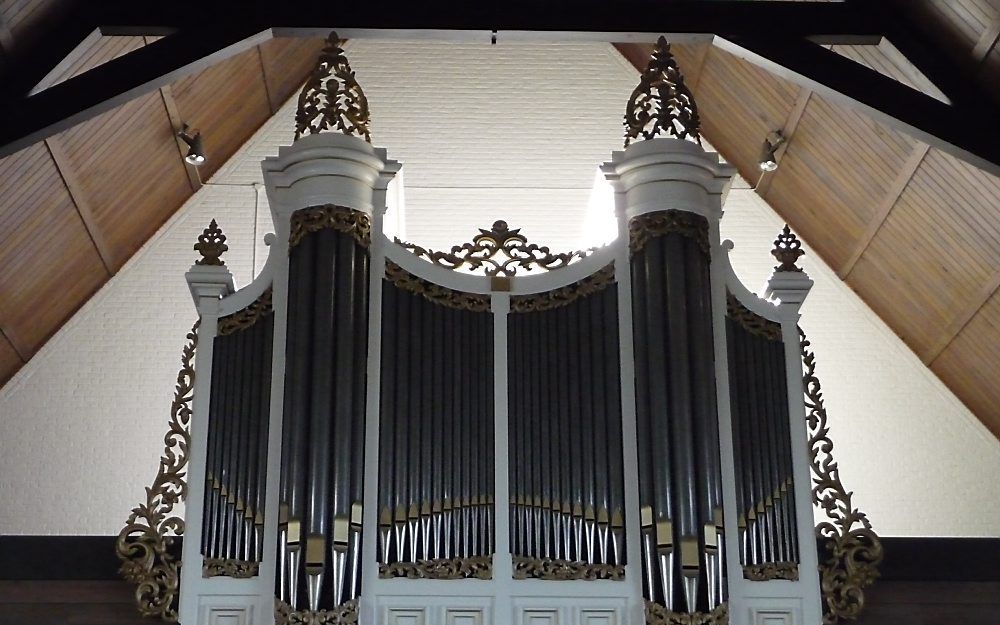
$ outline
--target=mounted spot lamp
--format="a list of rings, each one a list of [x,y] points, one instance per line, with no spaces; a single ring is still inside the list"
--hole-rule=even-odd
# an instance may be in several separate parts
[[[189,148],[184,160],[191,165],[198,166],[204,163],[206,159],[202,138],[200,132],[196,132],[192,135],[188,131],[189,126],[185,123],[177,135]]]
[[[785,144],[786,140],[781,131],[777,130],[768,134],[762,146],[759,161],[759,167],[762,172],[772,172],[776,170],[778,166],[776,152],[781,145]]]

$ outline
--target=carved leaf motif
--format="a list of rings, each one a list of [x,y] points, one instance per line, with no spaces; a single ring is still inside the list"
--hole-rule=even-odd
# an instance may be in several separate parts
[[[821,506],[829,520],[819,523],[816,528],[817,535],[823,539],[826,556],[820,563],[821,589],[825,604],[824,625],[835,625],[841,621],[857,619],[864,607],[865,599],[864,590],[879,576],[878,567],[883,558],[883,547],[866,514],[854,506],[851,492],[847,491],[840,479],[838,465],[833,456],[833,447],[820,382],[815,373],[816,365],[815,356],[809,349],[810,344],[804,332],[799,327],[801,352],[805,370],[803,379],[809,436],[810,459],[813,475],[813,503]]]
[[[724,603],[708,613],[679,613],[673,612],[661,605],[646,600],[645,615],[646,625],[729,625],[728,605]]]
[[[612,263],[581,280],[569,285],[553,290],[536,294],[511,296],[511,311],[519,313],[549,310],[567,305],[578,299],[601,291],[614,282],[614,265]]]
[[[708,224],[705,218],[689,212],[671,209],[642,214],[629,221],[630,251],[633,255],[641,251],[652,238],[668,234],[675,233],[695,240],[706,256],[710,255],[710,250],[708,238]]]
[[[332,204],[299,209],[293,213],[291,219],[289,245],[289,250],[296,246],[306,234],[329,228],[348,234],[364,247],[369,247],[371,238],[371,219],[367,214],[351,208]]]
[[[195,378],[193,361],[197,344],[197,332],[200,321],[195,323],[187,337],[188,342],[183,349],[167,433],[164,439],[165,447],[156,475],[151,486],[146,489],[146,501],[133,509],[116,541],[116,553],[122,562],[120,572],[127,581],[137,584],[135,596],[139,612],[144,616],[154,616],[172,622],[177,620],[176,602],[179,585],[179,559],[170,552],[174,536],[183,535],[185,526],[183,518],[171,514],[175,505],[184,499],[187,493],[186,472],[187,457],[190,440],[191,403]]]
[[[625,565],[618,565],[570,561],[545,558],[531,558],[519,556],[513,556],[513,578],[516,579],[571,580],[625,580]]]
[[[265,317],[273,311],[272,304],[272,288],[268,287],[257,300],[247,307],[230,315],[218,319],[218,336],[224,336],[251,327],[259,320]]]
[[[360,136],[370,143],[370,114],[367,99],[352,70],[341,46],[342,42],[336,32],[331,32],[317,62],[316,66],[299,95],[295,136],[296,140],[307,134],[319,133],[329,129],[335,129],[347,135]]]
[[[492,579],[492,555],[479,556],[464,558],[439,559],[410,562],[379,563],[379,577],[384,578],[437,579],[447,580],[464,579]]]
[[[661,36],[658,40],[649,62],[640,78],[640,82],[630,96],[624,118],[626,148],[634,138],[650,139],[660,134],[669,134],[681,139],[691,137],[700,144],[700,122],[694,97],[684,82],[683,76],[670,50],[670,44]]]
[[[205,558],[203,564],[202,572],[204,577],[211,577],[222,576],[234,578],[250,578],[258,575],[260,563],[256,561],[250,561],[230,559],[209,558]]]
[[[487,295],[463,292],[447,288],[422,279],[410,273],[391,261],[386,260],[386,278],[397,287],[406,291],[423,297],[431,302],[452,308],[477,312],[484,312],[490,310],[490,299]]]
[[[286,602],[275,600],[275,625],[352,625],[358,623],[358,599],[353,599],[334,609],[314,611],[307,610],[295,611]]]
[[[471,242],[453,246],[449,252],[431,250],[395,238],[395,242],[418,256],[425,257],[431,262],[449,269],[465,268],[471,271],[482,269],[487,276],[514,276],[519,268],[530,271],[537,267],[548,270],[558,269],[590,255],[598,248],[560,253],[552,253],[548,247],[530,243],[519,229],[510,229],[505,221],[497,220],[490,230],[481,229]]]

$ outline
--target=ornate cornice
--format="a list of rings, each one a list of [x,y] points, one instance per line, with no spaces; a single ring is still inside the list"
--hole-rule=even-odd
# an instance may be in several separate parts
[[[127,581],[137,584],[135,598],[140,614],[172,622],[177,620],[176,601],[178,593],[180,560],[170,552],[174,536],[182,535],[185,528],[184,518],[171,514],[176,504],[184,500],[187,492],[186,469],[190,439],[191,404],[195,379],[193,361],[197,345],[199,320],[187,335],[188,342],[183,349],[167,433],[164,439],[165,447],[157,473],[151,486],[146,488],[146,501],[133,509],[116,541],[116,553],[122,562],[120,572]]]
[[[748,332],[765,338],[772,341],[782,341],[782,331],[779,323],[769,320],[755,313],[744,306],[735,295],[727,291],[727,316],[735,321]]]
[[[296,210],[291,217],[291,228],[289,240],[289,249],[294,248],[306,234],[329,228],[348,234],[364,247],[369,247],[371,239],[371,219],[367,214],[352,208],[331,204]]]
[[[358,599],[353,599],[334,609],[314,611],[306,610],[296,611],[288,604],[279,600],[275,600],[275,625],[353,625],[359,622]]]
[[[510,304],[510,310],[515,313],[532,312],[555,309],[569,304],[580,298],[599,292],[614,282],[615,275],[614,264],[611,263],[594,273],[576,282],[554,290],[530,295],[516,295],[511,297]]]
[[[613,580],[620,581],[625,579],[625,565],[618,565],[580,562],[542,558],[532,558],[520,556],[513,556],[513,578],[517,579],[568,580]]]
[[[269,315],[273,311],[272,304],[272,288],[268,287],[257,300],[245,308],[230,315],[219,318],[217,329],[218,335],[223,336],[251,327],[259,320]]]
[[[313,71],[300,92],[295,119],[296,123],[295,137],[296,141],[304,135],[319,133],[329,129],[337,130],[346,135],[360,136],[370,143],[370,114],[366,97],[355,76],[341,46],[342,42],[335,31],[330,33]]]
[[[486,276],[514,276],[519,267],[529,271],[537,268],[552,270],[566,266],[593,253],[597,248],[560,253],[552,253],[548,247],[530,243],[519,229],[510,229],[505,221],[497,220],[489,230],[481,229],[471,242],[453,246],[449,252],[430,250],[414,244],[395,239],[396,243],[435,264],[450,269],[483,270]]]
[[[679,613],[673,612],[661,605],[647,600],[645,606],[645,620],[647,625],[729,625],[728,607],[726,603],[721,604],[709,613]]]
[[[710,249],[708,237],[708,222],[704,217],[690,212],[672,209],[641,214],[631,219],[628,226],[630,241],[630,254],[635,254],[641,251],[652,238],[668,234],[675,233],[695,240],[706,256],[710,256]]]
[[[477,579],[488,580],[493,578],[492,563],[493,555],[485,555],[465,558],[437,559],[412,562],[379,563],[379,578],[386,578],[435,579],[444,580],[467,579]]]
[[[683,76],[670,50],[670,45],[662,35],[658,40],[646,68],[641,75],[639,84],[632,93],[627,104],[624,119],[626,148],[633,139],[650,139],[660,134],[668,134],[683,139],[690,136],[700,144],[700,122],[694,97],[684,82]]]
[[[804,369],[803,379],[811,465],[813,476],[812,498],[814,503],[823,509],[829,519],[816,525],[817,536],[823,539],[826,555],[820,554],[821,589],[825,605],[824,625],[835,625],[842,620],[856,620],[865,606],[864,590],[879,576],[878,567],[883,558],[883,547],[866,514],[854,506],[851,492],[847,491],[840,478],[838,465],[833,456],[833,447],[820,382],[815,373],[816,363],[806,335],[800,328],[800,343]]]
[[[204,578],[222,576],[234,578],[250,578],[258,575],[260,563],[256,561],[250,561],[220,558],[205,558],[203,561],[202,573]]]
[[[194,250],[199,252],[201,258],[195,261],[195,265],[210,266],[225,266],[225,262],[221,259],[221,255],[229,249],[225,242],[227,238],[218,225],[215,219],[212,219],[208,227],[204,229],[197,239],[198,242],[193,246]]]
[[[485,312],[490,310],[490,299],[488,295],[464,292],[441,286],[413,275],[391,261],[386,260],[386,279],[398,288],[423,297],[433,303],[461,310],[466,310],[476,312]]]
[[[748,564],[743,566],[743,576],[745,580],[756,581],[784,580],[797,581],[799,578],[799,567],[797,562],[770,562],[761,564]]]

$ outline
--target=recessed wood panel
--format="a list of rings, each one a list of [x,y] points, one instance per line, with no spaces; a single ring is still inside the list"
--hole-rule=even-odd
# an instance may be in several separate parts
[[[272,108],[276,111],[289,97],[296,94],[304,81],[314,67],[324,44],[324,39],[290,38],[275,38],[260,45],[259,48]]]
[[[107,278],[106,270],[44,145],[35,145],[0,161],[0,295],[0,327],[19,352],[28,356],[33,355],[47,339]]]
[[[117,271],[134,253],[176,210],[190,196],[191,190],[162,99],[158,91],[130,101],[117,108],[66,131],[58,137],[80,182],[84,198],[92,210],[96,227],[110,247],[112,268]]]
[[[931,368],[952,390],[983,422],[994,434],[1000,437],[1000,384],[997,379],[1000,374],[1000,292],[996,292],[932,364]]]
[[[208,160],[198,170],[204,181],[233,155],[236,151],[270,116],[270,108],[257,49],[251,49],[194,75],[182,79],[172,84],[172,92],[182,119],[192,127],[201,131]]]
[[[6,338],[0,333],[0,387],[24,364],[14,348]]]
[[[880,124],[847,108],[833,104],[814,93],[811,97],[765,197],[833,268],[839,268],[847,261],[887,191],[915,145],[911,138],[889,130]]]
[[[705,60],[695,92],[704,133],[727,159],[734,164],[751,185],[759,179],[758,159],[761,146],[768,133],[783,127],[799,92],[799,87],[733,55],[713,47]]]
[[[978,307],[983,301],[982,289],[1000,269],[1000,205],[1000,181],[959,162],[936,150],[931,150],[848,279],[849,283],[925,361],[960,328],[954,325],[961,322],[970,307]]]

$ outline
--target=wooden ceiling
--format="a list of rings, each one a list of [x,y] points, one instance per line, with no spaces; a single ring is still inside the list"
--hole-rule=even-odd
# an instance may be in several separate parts
[[[1000,179],[708,44],[674,46],[674,51],[699,104],[705,136],[789,223],[996,435],[1000,436],[1000,210]],[[278,38],[135,100],[0,161],[0,384],[9,379],[82,304],[115,273],[200,185],[199,178],[209,176],[293,93],[311,68],[321,41]],[[1000,0],[891,0],[960,68],[965,79],[982,83],[1000,98]],[[5,51],[41,32],[53,0],[0,0],[0,47]],[[143,37],[97,37],[47,78],[51,85],[148,43]],[[935,96],[935,87],[905,64],[894,50],[881,47],[835,46],[836,52]],[[184,147],[174,136],[182,121],[202,130],[210,159],[198,172],[183,162]],[[776,172],[761,176],[756,163],[764,136],[778,128],[788,137]],[[624,45],[618,47],[638,68],[645,65],[649,47]]]

